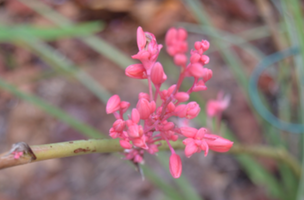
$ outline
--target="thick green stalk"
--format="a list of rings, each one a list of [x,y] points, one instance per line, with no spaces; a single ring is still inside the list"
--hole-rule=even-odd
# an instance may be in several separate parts
[[[22,162],[18,164],[18,160],[14,159],[12,154],[8,152],[4,153],[0,155],[0,169],[17,165],[25,164],[22,159],[28,160],[26,163],[40,161],[50,159],[60,158],[94,153],[101,153],[122,152],[123,150],[119,143],[119,139],[91,139],[87,140],[81,140],[65,142],[49,144],[40,145],[36,145],[30,146],[31,150],[35,156],[35,160],[30,154],[25,154],[21,160]],[[263,146],[246,146],[234,144],[228,153],[239,154],[247,154],[257,156],[272,158],[285,163],[292,169],[294,173],[298,176],[300,175],[300,169],[299,164],[295,158],[283,149]],[[184,149],[185,147],[181,140],[177,140],[176,142],[170,142],[174,149]],[[166,142],[163,141],[161,146],[159,148],[160,151],[165,150],[169,150],[169,147]],[[4,160],[6,164],[4,166]],[[10,165],[7,163],[11,162]]]

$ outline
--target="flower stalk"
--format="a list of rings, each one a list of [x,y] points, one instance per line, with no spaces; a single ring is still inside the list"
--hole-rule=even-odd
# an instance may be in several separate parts
[[[82,155],[87,154],[98,153],[102,153],[123,152],[124,148],[120,146],[119,139],[91,139],[87,140],[80,140],[65,142],[49,144],[27,146],[32,151],[28,151],[28,149],[22,149],[14,151],[11,151],[0,154],[0,169],[21,165],[44,160]],[[284,163],[291,168],[295,175],[299,177],[301,173],[301,168],[299,162],[291,155],[285,150],[281,148],[270,147],[258,145],[256,146],[250,146],[246,145],[234,144],[228,153],[237,154],[245,154],[262,157],[271,158]],[[185,147],[181,139],[174,142],[170,142],[171,146],[176,150],[183,150]],[[158,150],[169,150],[169,146],[165,141],[161,141],[162,145],[158,147]],[[21,150],[24,154],[17,159],[13,156],[17,153],[15,152],[20,152]]]

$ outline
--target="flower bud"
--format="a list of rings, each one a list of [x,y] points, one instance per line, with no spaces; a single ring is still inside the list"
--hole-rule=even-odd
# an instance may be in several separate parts
[[[132,121],[136,124],[138,124],[140,120],[140,115],[137,109],[135,108],[132,109],[131,117]]]
[[[179,92],[175,94],[175,99],[179,101],[179,102],[183,102],[188,101],[189,97],[189,94],[185,92]]]
[[[152,82],[156,85],[159,85],[163,83],[164,82],[163,77],[164,79],[164,73],[162,65],[158,62],[156,62],[153,67],[151,71],[151,78]]]
[[[122,113],[125,113],[128,109],[130,107],[130,103],[126,101],[121,101],[120,106]]]
[[[192,91],[196,92],[204,90],[207,90],[207,86],[206,86],[204,81],[202,80],[200,80],[196,83],[195,84],[192,90]]]
[[[180,130],[183,135],[188,138],[193,138],[195,136],[198,131],[197,129],[190,127],[181,127]]]
[[[136,106],[136,107],[140,115],[140,118],[146,120],[144,119],[148,119],[151,113],[150,103],[146,99],[142,98],[141,100],[140,98]]]
[[[202,43],[201,44],[204,51],[207,51],[209,49],[210,43],[206,40],[202,40]]]
[[[134,65],[130,65],[126,68],[125,73],[128,76],[132,78],[141,79],[146,79],[147,77],[146,70],[142,64],[132,64]]]
[[[174,91],[176,87],[176,84],[173,85],[168,88],[168,91],[167,96],[170,96]]]
[[[182,118],[186,117],[187,111],[187,105],[181,104],[183,105],[179,105],[176,107],[174,112],[175,116],[177,116],[181,118]]]
[[[203,76],[205,73],[204,69],[202,65],[198,63],[194,63],[189,67],[189,71],[190,75],[191,75],[196,78],[198,78],[203,77]]]
[[[174,153],[170,156],[169,163],[169,167],[171,175],[175,178],[179,178],[182,172],[182,164],[180,156]]]
[[[140,92],[138,96],[139,99],[145,98],[143,99],[149,100],[150,96],[149,98],[149,94],[141,92]]]
[[[168,122],[162,126],[161,130],[167,131],[173,129],[175,126],[173,122]]]
[[[119,110],[120,108],[120,97],[118,95],[114,95],[111,97],[110,98],[107,103],[106,110],[107,114],[113,113]]]
[[[174,41],[178,33],[176,29],[174,28],[170,28],[167,32],[165,38],[165,42],[167,46],[169,46],[173,44],[174,44],[175,41]]]
[[[175,110],[175,106],[173,102],[170,102],[167,107],[168,112],[173,112]]]
[[[196,41],[194,45],[195,49],[198,50],[202,48],[202,46],[201,42],[197,41]]]
[[[193,53],[190,58],[190,61],[192,64],[197,63],[200,61],[201,56],[197,53]]]
[[[187,58],[185,54],[176,54],[174,57],[174,64],[178,66],[186,66],[187,60]]]
[[[146,149],[148,149],[148,147],[145,141],[145,137],[144,136],[140,138],[136,138],[132,140],[133,145],[134,145],[141,148]]]
[[[206,68],[202,69],[204,70],[204,72],[203,76],[202,76],[205,82],[206,82],[211,79],[213,74],[212,70]]]
[[[233,142],[224,138],[221,137],[217,135],[211,134],[205,134],[204,137],[205,140],[211,150],[219,152],[225,152],[229,151],[232,146],[233,146]]]
[[[188,144],[187,144],[185,148],[185,154],[189,159],[192,155],[192,154],[196,153],[199,149],[195,143],[193,142]]]
[[[146,37],[144,32],[142,28],[142,27],[139,26],[137,29],[137,41],[138,49],[141,50],[144,48],[145,48],[146,42]]]
[[[198,104],[195,102],[191,102],[187,104],[186,113],[186,118],[188,119],[192,119],[196,117],[199,113],[200,112],[200,108]]]
[[[132,144],[130,144],[130,142],[125,140],[121,140],[119,141],[121,146],[125,149],[132,149]]]
[[[200,59],[201,62],[205,65],[209,63],[210,58],[208,56],[204,55],[202,55]]]
[[[149,105],[150,105],[150,113],[153,113],[156,109],[156,105],[155,101],[151,101]]]
[[[177,39],[180,41],[186,40],[187,38],[187,31],[185,29],[181,28],[180,27],[177,31]]]
[[[124,130],[126,122],[121,119],[118,119],[114,122],[113,127],[116,132],[122,132]]]

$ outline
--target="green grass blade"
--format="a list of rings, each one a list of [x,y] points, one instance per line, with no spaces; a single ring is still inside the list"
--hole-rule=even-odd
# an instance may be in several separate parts
[[[123,53],[119,50],[100,38],[99,38],[95,36],[88,36],[82,38],[82,41],[96,51],[106,57],[114,63],[118,65],[124,69],[129,65],[134,63],[134,61],[128,57]],[[73,24],[71,21],[62,15],[53,10],[48,6],[40,1],[34,0],[29,1],[27,0],[18,0],[23,3],[43,16],[59,27],[64,28],[68,26],[72,26]]]
[[[303,27],[304,29],[303,20],[303,11],[302,13],[300,2],[296,0],[289,1],[285,0],[281,0],[281,7],[284,20],[286,27],[288,27],[288,35],[292,45],[296,45],[299,46],[301,54],[294,58],[296,66],[297,78],[300,96],[300,104],[301,116],[302,124],[304,121],[303,113],[304,111],[304,70],[303,66],[304,62],[304,40],[303,33],[304,35]],[[297,195],[297,200],[301,200],[304,199],[304,173],[302,173],[299,183]],[[301,151],[300,153],[302,157],[302,172],[304,171],[304,137],[302,132],[301,138],[302,136],[301,143]]]
[[[79,24],[62,28],[41,28],[29,25],[23,25],[5,26],[0,24],[0,41],[9,42],[13,42],[16,40],[22,39],[24,36],[21,34],[25,31],[33,36],[42,40],[46,40],[48,41],[60,39],[64,38],[77,37],[81,37],[88,36],[99,31],[103,29],[104,26],[103,23],[97,22],[91,22],[89,23]]]
[[[0,87],[5,90],[20,98],[21,99],[33,104],[37,106],[43,110],[47,113],[67,124],[84,135],[91,138],[102,138],[102,134],[97,130],[89,126],[82,122],[81,122],[70,116],[61,110],[39,98],[33,95],[22,92],[12,85],[7,83],[2,79],[0,79]]]

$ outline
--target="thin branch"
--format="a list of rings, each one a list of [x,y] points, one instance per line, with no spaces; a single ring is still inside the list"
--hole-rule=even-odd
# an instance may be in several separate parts
[[[123,150],[119,143],[119,140],[115,139],[91,139],[89,140],[81,140],[58,143],[40,145],[26,146],[20,149],[16,148],[16,145],[25,143],[17,143],[11,150],[0,155],[0,169],[2,169],[15,166],[39,161],[51,159],[67,157],[95,153],[101,153],[122,152]],[[236,154],[247,154],[257,156],[272,158],[279,161],[286,163],[293,171],[298,177],[301,173],[300,165],[296,159],[286,151],[284,149],[262,146],[246,146],[234,144],[229,153]],[[171,142],[172,147],[175,149],[184,149],[184,146],[181,140],[175,142]],[[162,144],[159,148],[159,150],[167,150],[169,149],[168,145],[163,141]],[[23,156],[16,158],[15,155],[16,152],[23,152]]]

